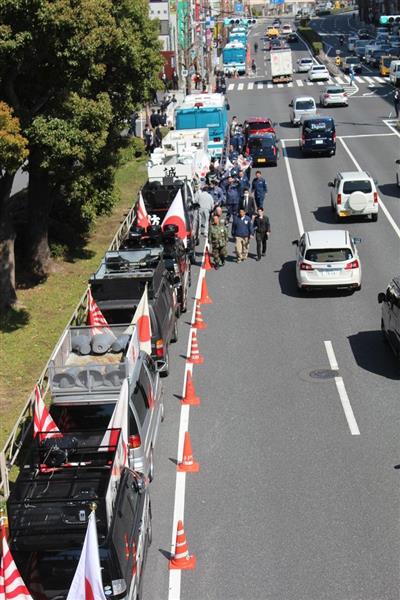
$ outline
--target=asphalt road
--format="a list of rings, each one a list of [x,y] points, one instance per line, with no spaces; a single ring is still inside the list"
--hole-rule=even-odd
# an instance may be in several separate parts
[[[240,79],[244,89],[229,91],[231,113],[243,120],[250,115],[269,116],[276,122],[279,139],[284,140],[293,186],[289,184],[288,167],[282,157],[277,168],[265,169],[269,190],[265,206],[273,227],[266,258],[256,263],[254,240],[248,262],[235,264],[231,242],[229,261],[222,270],[206,272],[208,288],[214,304],[202,308],[208,329],[199,333],[199,346],[206,363],[194,367],[193,378],[202,406],[190,408],[189,427],[195,457],[201,465],[200,473],[186,475],[183,495],[180,481],[179,516],[183,517],[190,551],[197,556],[197,568],[169,578],[168,559],[173,538],[177,448],[181,414],[179,399],[182,390],[190,315],[181,317],[180,340],[171,349],[172,374],[164,380],[166,415],[156,450],[156,477],[152,484],[153,538],[145,574],[144,597],[149,599],[222,600],[398,600],[400,596],[399,472],[393,467],[400,462],[399,424],[400,418],[399,367],[381,335],[377,294],[399,270],[400,246],[400,197],[395,182],[394,160],[400,156],[400,138],[382,121],[389,116],[388,85],[377,83],[370,97],[368,85],[360,84],[348,107],[325,110],[335,118],[339,140],[335,157],[302,158],[297,146],[298,130],[288,125],[288,104],[292,96],[304,92],[298,85],[248,90],[248,83],[268,82],[268,65],[260,49],[257,56],[259,71],[256,78]],[[295,288],[293,240],[299,236],[299,221],[294,210],[296,198],[304,230],[343,227],[362,239],[359,250],[363,268],[363,288],[352,295],[330,293],[301,297]],[[328,183],[339,170],[355,170],[354,160],[376,178],[387,215],[381,208],[378,222],[351,222],[338,226],[332,221]],[[327,348],[333,348],[339,372],[331,371]],[[336,374],[347,392],[348,404],[342,404]],[[350,406],[359,434],[355,434],[344,406]],[[306,92],[318,98],[321,86],[307,86]],[[299,43],[293,48],[295,59],[307,52]],[[347,27],[347,18],[334,21],[338,31]]]

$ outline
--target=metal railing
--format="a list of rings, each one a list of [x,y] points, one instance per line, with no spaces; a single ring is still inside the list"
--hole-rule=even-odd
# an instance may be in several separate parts
[[[8,498],[10,492],[9,479],[9,471],[16,463],[18,457],[31,430],[33,421],[33,411],[35,394],[32,390],[5,444],[0,453],[0,493],[4,499]],[[50,356],[51,357],[60,340],[65,334],[66,330],[71,326],[85,324],[87,319],[88,307],[88,286],[85,290],[61,335]],[[122,241],[126,237],[135,218],[135,209],[136,203],[135,201],[115,234],[108,248],[110,251],[119,249]],[[49,358],[43,370],[36,383],[41,391],[42,398],[44,399],[49,389]]]

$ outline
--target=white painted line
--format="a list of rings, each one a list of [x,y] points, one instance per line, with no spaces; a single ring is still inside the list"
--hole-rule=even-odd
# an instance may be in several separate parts
[[[345,82],[339,77],[336,77],[334,78],[337,83],[342,84]]]
[[[273,84],[272,83],[268,83],[267,86],[268,89],[272,89],[273,88]]]
[[[355,81],[357,81],[359,83],[364,83],[364,81],[360,76],[356,76],[354,77]]]
[[[397,225],[390,213],[383,202],[378,194],[378,199],[379,205],[383,211],[385,215],[398,237],[400,238],[400,229]],[[362,171],[362,170],[359,164],[356,160],[354,156],[349,149],[347,145],[340,136],[339,139],[343,146],[346,151],[356,167],[358,171]]]
[[[172,556],[175,552],[176,534],[177,524],[178,520],[184,520],[186,473],[182,472],[176,472],[176,479],[171,543],[170,550]],[[186,431],[188,431],[190,406],[181,405],[178,440],[177,461],[181,460],[183,452],[184,436]],[[180,600],[181,590],[181,570],[169,570],[169,579],[168,600]],[[195,299],[199,298],[201,293],[202,280],[205,275],[205,271],[202,267],[199,273],[196,290]],[[193,371],[193,365],[186,361],[182,395],[184,397],[186,383],[187,373]],[[186,356],[190,356],[191,343],[193,332],[193,327],[191,326],[188,338],[187,351]],[[191,324],[193,325],[195,318],[196,302],[194,302],[192,311]],[[202,263],[204,259],[204,255],[207,244],[207,242],[204,247]]]
[[[306,85],[308,86],[312,86],[314,83],[310,81],[306,81]]]
[[[304,228],[303,224],[299,205],[296,190],[294,184],[293,178],[288,156],[287,155],[286,148],[284,140],[281,140],[282,147],[282,151],[284,159],[288,177],[290,187],[292,196],[292,198],[300,237],[304,232]]]
[[[345,415],[347,420],[350,431],[352,435],[360,435],[359,428],[352,409],[351,404],[346,391],[342,377],[335,377],[335,382],[339,395]]]
[[[299,87],[303,87],[304,85],[303,81],[299,79],[295,80],[297,84]]]
[[[373,84],[374,82],[375,81],[371,78],[373,77],[364,76],[364,78],[368,83]]]
[[[263,84],[262,83],[258,83],[257,85],[257,89],[263,89]]]
[[[234,85],[232,82],[231,84],[229,84],[227,89],[229,90],[227,91],[232,91],[234,89]]]
[[[248,84],[247,88],[248,90],[252,90],[254,86],[254,83],[252,82]]]
[[[315,82],[320,86],[325,85],[325,82],[319,81]]]
[[[396,120],[392,120],[388,119],[386,120],[384,119],[383,121],[387,127],[389,127],[393,132],[395,134],[399,137],[400,137],[400,132],[394,127],[393,126],[396,122]]]
[[[343,77],[343,78],[345,82],[346,83],[350,83],[350,78],[349,76],[344,74]]]
[[[372,133],[368,134],[359,134],[339,136],[343,139],[367,138],[372,137],[391,137],[395,135],[395,133]]]
[[[325,348],[327,353],[330,366],[332,370],[338,371],[339,369],[338,365],[331,341],[324,341]]]
[[[280,83],[278,83],[277,86],[279,88],[283,88],[284,86],[284,84]]]
[[[293,87],[293,82],[289,82],[286,84],[288,85],[286,86],[290,88]]]
[[[244,85],[243,83],[239,83],[238,85],[238,89],[237,87],[238,91],[239,91],[243,90],[244,86]]]
[[[372,78],[379,83],[386,83],[386,80],[384,78],[375,76],[375,77]]]

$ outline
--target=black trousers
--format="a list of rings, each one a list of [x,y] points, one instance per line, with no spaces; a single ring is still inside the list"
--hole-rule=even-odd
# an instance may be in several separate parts
[[[267,234],[262,235],[264,236],[256,236],[257,257],[261,259],[261,253],[265,254],[266,253],[267,245]]]

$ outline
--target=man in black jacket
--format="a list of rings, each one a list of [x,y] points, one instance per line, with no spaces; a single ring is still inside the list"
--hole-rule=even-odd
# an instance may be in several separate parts
[[[270,222],[268,217],[264,214],[264,210],[261,206],[257,211],[257,215],[254,220],[253,225],[255,230],[255,234],[257,250],[257,261],[261,261],[261,256],[265,256],[267,247],[267,240],[270,233]]]

